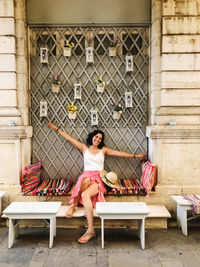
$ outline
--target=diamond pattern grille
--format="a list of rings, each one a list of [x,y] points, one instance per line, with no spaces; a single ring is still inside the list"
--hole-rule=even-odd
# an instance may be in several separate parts
[[[147,141],[145,135],[145,130],[147,119],[147,98],[148,76],[148,63],[149,33],[148,28],[131,27],[96,27],[72,26],[70,27],[31,27],[30,32],[30,48],[31,54],[30,58],[31,74],[31,117],[33,128],[32,162],[36,162],[43,159],[44,165],[43,178],[68,178],[75,180],[81,173],[83,169],[83,160],[80,152],[55,132],[48,129],[47,120],[39,117],[39,102],[44,99],[48,102],[48,119],[77,139],[84,142],[88,133],[97,128],[102,129],[105,133],[105,140],[106,146],[116,149],[133,153],[138,153],[147,150]],[[141,169],[139,160],[111,157],[105,159],[105,169],[115,171],[120,178],[140,177],[141,173]],[[112,104],[119,101],[124,105],[124,94],[127,90],[132,91],[133,97],[133,107],[125,109],[120,120],[116,122],[112,116]],[[73,85],[78,79],[81,83],[82,87],[82,99],[75,102],[78,109],[78,115],[75,121],[68,119],[66,107],[74,101],[74,96]],[[109,57],[108,50],[108,41],[114,38],[118,38],[120,41],[116,57]],[[125,73],[125,57],[126,53],[131,53],[134,57],[134,71],[131,73]],[[64,43],[67,39],[75,44],[71,58],[64,57],[62,50]],[[49,65],[43,65],[40,62],[40,46],[47,45],[49,52]],[[51,82],[55,74],[59,74],[61,81],[61,88],[59,93],[55,94],[51,92]],[[94,64],[87,64],[85,58],[85,48],[89,44],[94,46]],[[106,87],[104,93],[97,93],[95,89],[95,80],[101,75],[106,83]],[[99,121],[98,127],[91,126],[90,117],[90,110],[94,107],[98,109]]]

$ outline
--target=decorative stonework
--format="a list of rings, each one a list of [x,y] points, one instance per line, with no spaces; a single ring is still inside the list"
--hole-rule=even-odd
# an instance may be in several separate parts
[[[23,127],[23,124],[28,125],[29,121],[28,75],[28,63],[27,40],[27,30],[25,1],[2,0],[0,3],[0,62],[2,62],[0,65],[0,151],[4,156],[1,162],[1,169],[0,182],[7,184],[19,184],[19,179],[21,176],[23,167],[30,163],[32,128],[31,126]]]

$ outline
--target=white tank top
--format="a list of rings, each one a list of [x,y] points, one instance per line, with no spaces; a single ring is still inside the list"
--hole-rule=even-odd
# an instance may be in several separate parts
[[[100,170],[104,169],[104,155],[102,151],[102,150],[98,153],[96,155],[92,153],[87,149],[86,150],[83,156],[84,158],[84,171],[102,171]]]

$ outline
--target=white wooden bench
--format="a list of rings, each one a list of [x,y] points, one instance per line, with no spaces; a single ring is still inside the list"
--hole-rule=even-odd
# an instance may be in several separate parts
[[[166,222],[163,224],[165,229],[167,228],[167,219],[172,217],[171,216],[171,215],[167,209],[164,205],[147,205],[148,209],[149,207],[149,212],[147,216],[146,217],[146,225],[149,219],[150,220],[156,219],[160,220],[164,220]],[[59,218],[66,217],[66,213],[70,206],[66,205],[62,205],[59,210],[56,216]],[[74,213],[73,216],[74,218],[81,217],[85,216],[84,208],[83,207],[79,207],[77,208],[76,208]],[[145,225],[143,221],[143,231],[141,232],[140,233],[141,245],[144,250],[145,247],[144,234],[144,229]],[[93,211],[94,217],[100,217],[100,215],[98,215],[95,209]],[[104,240],[102,236],[102,248],[104,248]],[[106,203],[118,203],[116,202],[103,202]],[[128,202],[131,203],[139,203],[137,202]],[[125,217],[123,218],[117,218],[120,219],[126,219]],[[121,202],[119,203],[123,203],[125,202]],[[113,219],[115,218],[111,218],[109,219]],[[135,219],[137,218],[132,218]],[[103,236],[103,231],[102,234]],[[142,235],[143,232],[143,237]]]
[[[167,209],[164,205],[148,205],[148,207],[150,211],[151,212],[147,215],[145,224],[148,226],[148,221],[157,220],[160,222],[160,221],[164,221],[165,222],[161,224],[162,226],[162,228],[167,229],[167,219],[172,217],[171,216],[171,215]],[[67,210],[71,207],[68,205],[61,205],[56,215],[56,218],[66,218],[66,214]],[[84,207],[78,207],[77,209],[76,207],[74,214],[73,213],[73,218],[85,217]],[[94,217],[98,217],[99,219],[98,213],[97,215],[95,208],[93,211]],[[5,213],[1,216],[4,218],[8,218],[8,217]],[[134,202],[132,203],[136,203],[138,202]],[[65,220],[69,220],[71,219],[67,219]],[[66,222],[66,226],[68,225]]]
[[[188,221],[192,219],[193,219],[193,217],[189,217],[187,216],[187,212],[192,210],[192,206],[190,202],[187,200],[181,195],[178,196],[174,195],[170,197],[176,202],[177,206],[177,223],[180,228],[181,226],[182,232],[186,237],[188,235],[188,231],[187,222]],[[200,197],[199,195],[198,197]]]
[[[56,235],[56,215],[61,205],[61,202],[12,202],[3,212],[5,215],[9,220],[9,229],[8,244],[8,248],[11,248],[13,244],[15,237],[18,236],[19,232],[19,221],[25,219],[39,219],[48,220],[50,221],[49,240],[49,247],[51,248],[53,244],[53,239]]]
[[[172,217],[171,216],[171,215],[167,209],[164,205],[147,205],[147,206],[149,210],[145,216],[143,216],[143,219],[145,218],[150,220],[154,219],[165,220],[165,230],[167,227],[167,219]],[[144,237],[145,224],[144,220],[142,222],[144,223],[140,224],[139,238],[140,236],[141,246],[143,250],[145,247],[145,235]],[[56,216],[62,218],[62,217],[66,217],[66,213],[70,206],[66,205],[67,206],[62,205],[59,210]],[[81,217],[85,216],[85,212],[83,207],[79,207],[77,208],[76,208],[74,213],[73,216],[74,218]],[[113,213],[109,219],[128,219],[122,214],[120,218],[120,213],[119,213],[115,215],[117,216],[113,216]],[[101,234],[102,248],[104,248],[104,233],[102,229],[102,223],[101,226]],[[93,209],[94,218],[95,217],[101,217],[101,216],[96,209]],[[130,218],[131,214],[130,217],[128,214],[129,219],[137,219],[142,220],[141,217],[136,218],[134,214],[135,213],[131,213],[134,215]],[[112,205],[112,203],[116,204],[117,205],[118,202],[101,202],[102,203],[108,203]],[[127,202],[129,203],[133,203],[137,204],[142,202]],[[119,202],[119,205],[121,203],[126,203],[124,202]]]
[[[167,229],[168,224],[167,220],[172,217],[171,216],[171,215],[167,209],[164,205],[160,205],[154,204],[152,205],[148,204],[148,206],[150,210],[150,212],[145,221],[146,227],[147,228]],[[56,216],[58,218],[65,218],[66,216],[66,212],[69,208],[71,206],[66,205],[62,205],[59,210]],[[84,208],[82,207],[77,207],[73,215],[73,218],[77,220],[80,217],[84,217],[85,215]],[[110,228],[111,227],[112,229],[113,225],[113,222],[111,221],[112,222],[107,222],[106,226]],[[93,212],[95,219],[96,217],[100,218],[99,217],[97,214],[95,209],[94,208]],[[67,224],[66,223],[66,227],[68,224],[68,227],[73,228],[73,222],[71,222]],[[119,224],[119,227],[121,227],[121,224]],[[133,229],[135,226],[134,224]],[[96,222],[97,224],[99,223],[97,222]]]
[[[142,250],[143,249],[145,249],[145,219],[150,212],[150,210],[146,204],[147,203],[141,202],[97,202],[96,207],[96,212],[99,216],[101,219],[101,233],[102,245],[102,249],[104,249],[104,221],[105,219],[118,220],[126,219],[138,220],[139,224],[139,236],[141,243]]]

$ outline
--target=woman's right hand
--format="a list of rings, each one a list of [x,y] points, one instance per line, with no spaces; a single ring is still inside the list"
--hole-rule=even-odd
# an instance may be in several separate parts
[[[56,131],[57,129],[57,128],[53,123],[52,124],[50,120],[48,123],[49,128],[51,128]]]
[[[59,128],[49,121],[48,124],[49,128],[51,128],[56,131],[58,131],[59,134],[61,135],[68,141],[73,145],[83,152],[85,151],[86,146],[85,144],[78,141],[65,132],[60,129],[60,131],[57,130],[59,129]]]

